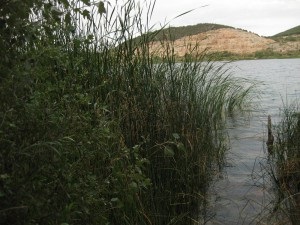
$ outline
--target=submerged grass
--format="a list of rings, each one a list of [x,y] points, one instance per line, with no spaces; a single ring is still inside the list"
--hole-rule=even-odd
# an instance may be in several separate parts
[[[177,224],[201,224],[204,220],[207,190],[214,172],[222,162],[223,154],[227,147],[223,141],[226,114],[244,106],[252,86],[242,80],[230,76],[229,72],[209,61],[204,61],[205,54],[196,54],[193,48],[181,63],[176,63],[171,44],[166,45],[160,62],[154,64],[154,58],[148,48],[156,33],[147,35],[150,28],[143,21],[143,15],[147,14],[146,21],[150,19],[154,5],[151,1],[145,12],[134,0],[127,0],[122,6],[100,1],[96,6],[89,1],[50,1],[51,4],[35,1],[31,4],[25,2],[20,5],[14,2],[6,2],[3,7],[1,18],[15,18],[3,22],[1,33],[2,59],[1,63],[0,160],[0,218],[1,224]],[[19,12],[23,12],[26,16],[20,18]],[[136,41],[136,34],[143,37]],[[25,32],[27,41],[21,38]],[[12,37],[17,44],[11,45]]]

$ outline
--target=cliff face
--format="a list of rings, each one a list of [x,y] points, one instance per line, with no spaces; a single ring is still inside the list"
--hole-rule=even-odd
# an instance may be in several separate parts
[[[214,30],[190,36],[186,36],[176,40],[173,44],[174,46],[174,53],[178,56],[184,56],[189,50],[197,46],[197,52],[200,52],[206,50],[209,52],[227,52],[240,55],[247,55],[255,53],[255,52],[269,49],[278,52],[283,52],[296,50],[300,50],[300,42],[292,42],[280,43],[268,38],[261,37],[256,34],[241,30],[229,28],[221,28],[223,29]],[[164,46],[159,42],[156,41],[151,44],[151,51],[159,55],[163,54],[163,51],[166,51],[165,42]]]

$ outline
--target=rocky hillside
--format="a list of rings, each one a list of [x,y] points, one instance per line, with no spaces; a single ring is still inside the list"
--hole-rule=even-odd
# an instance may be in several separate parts
[[[225,27],[220,26],[214,29],[209,30],[186,36],[182,35],[178,38],[171,38],[175,53],[179,57],[183,56],[196,46],[197,52],[206,50],[212,53],[217,53],[225,52],[230,54],[244,56],[251,55],[255,55],[255,53],[267,51],[279,54],[285,54],[289,52],[300,52],[300,35],[296,34],[293,34],[293,40],[291,36],[276,38],[270,38],[262,37],[256,34],[239,29],[223,26]],[[171,43],[171,41],[166,41],[166,37],[164,42],[158,41],[153,41],[151,44],[151,51],[160,56],[166,51],[167,42]]]

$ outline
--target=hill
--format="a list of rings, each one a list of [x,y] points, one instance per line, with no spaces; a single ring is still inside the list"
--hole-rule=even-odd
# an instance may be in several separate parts
[[[190,36],[209,31],[216,30],[224,28],[234,28],[226,25],[215,24],[209,23],[199,23],[201,24],[176,27],[171,27],[163,29],[158,32],[156,36],[156,40],[176,40],[186,36]]]
[[[292,45],[296,43],[300,42],[300,26],[296,26],[296,27],[289,29],[283,32],[281,32],[275,35],[270,37],[272,39],[281,44],[287,44]]]
[[[280,33],[273,37],[262,37],[254,33],[224,25],[216,24],[198,24],[193,26],[175,27],[159,30],[150,45],[151,52],[158,56],[162,56],[166,51],[166,43],[171,44],[174,48],[175,55],[180,58],[189,53],[190,49],[194,49],[194,53],[198,53],[204,51],[226,58],[232,58],[236,59],[245,58],[273,58],[300,57],[300,37],[297,33],[300,26],[288,30],[284,32]],[[286,36],[279,36],[281,35],[288,35]]]
[[[300,25],[295,27],[294,27],[283,32],[281,32],[271,37],[274,37],[272,38],[277,37],[287,36],[296,35],[300,35]]]

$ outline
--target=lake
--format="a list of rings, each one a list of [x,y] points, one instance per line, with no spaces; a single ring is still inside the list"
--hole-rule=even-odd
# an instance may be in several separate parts
[[[234,76],[243,77],[247,78],[251,80],[256,80],[259,84],[260,98],[254,99],[255,107],[250,117],[239,117],[228,121],[228,128],[231,148],[226,155],[227,161],[223,175],[216,179],[210,191],[211,196],[210,203],[211,207],[209,211],[212,218],[207,224],[257,224],[260,219],[272,208],[272,203],[273,195],[271,182],[264,169],[266,167],[267,155],[266,145],[267,119],[268,115],[271,115],[273,124],[280,120],[280,108],[283,109],[283,104],[290,103],[300,98],[300,59],[272,59],[268,60],[246,60],[233,62],[229,65]]]

